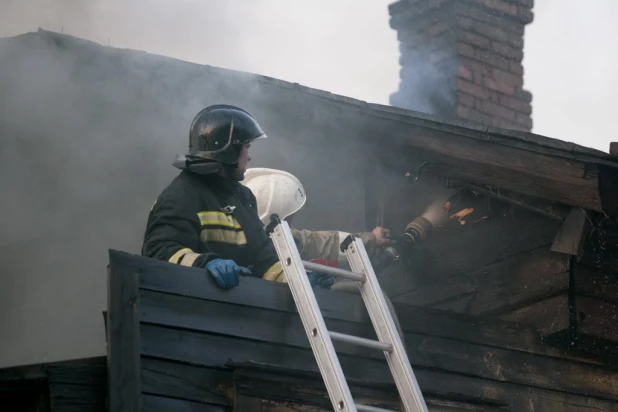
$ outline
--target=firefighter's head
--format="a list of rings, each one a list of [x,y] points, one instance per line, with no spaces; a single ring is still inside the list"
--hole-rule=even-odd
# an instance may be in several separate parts
[[[189,151],[186,157],[189,163],[207,162],[220,164],[222,173],[228,177],[241,181],[244,177],[249,157],[249,149],[251,142],[267,137],[255,119],[246,111],[238,107],[220,104],[207,107],[198,113],[193,120],[190,128]]]
[[[262,222],[266,225],[270,223],[270,217],[274,212],[282,219],[287,220],[290,224],[292,217],[306,204],[306,194],[303,186],[299,180],[293,175],[287,172],[279,170],[266,168],[251,168],[246,171],[244,180],[241,183],[250,189],[256,198],[257,204],[258,214]]]

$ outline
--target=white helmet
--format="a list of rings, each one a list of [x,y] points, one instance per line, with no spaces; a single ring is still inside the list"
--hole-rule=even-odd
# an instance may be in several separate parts
[[[250,189],[256,197],[258,213],[260,219],[266,226],[270,221],[270,216],[274,213],[278,214],[281,219],[285,219],[295,213],[303,207],[306,202],[306,195],[303,187],[301,183],[296,177],[289,173],[280,170],[265,168],[251,168],[246,170],[244,179],[241,183]]]

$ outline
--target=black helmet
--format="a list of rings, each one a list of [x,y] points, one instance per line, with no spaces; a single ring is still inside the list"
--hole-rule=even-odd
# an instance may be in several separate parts
[[[205,159],[225,164],[232,165],[238,163],[243,145],[258,139],[262,139],[267,137],[255,119],[246,111],[238,107],[220,104],[207,107],[196,115],[191,125],[188,159]]]

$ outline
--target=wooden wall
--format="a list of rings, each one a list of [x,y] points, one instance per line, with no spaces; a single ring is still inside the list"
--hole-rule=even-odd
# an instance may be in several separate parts
[[[244,277],[240,286],[230,291],[219,290],[202,271],[111,251],[110,257],[108,333],[111,410],[142,411],[182,410],[193,411],[230,411],[236,405],[236,411],[282,411],[282,403],[314,406],[305,411],[328,409],[328,401],[303,329],[287,286]],[[432,410],[595,411],[608,411],[618,409],[618,372],[588,359],[571,357],[540,343],[540,337],[530,329],[511,322],[476,320],[467,316],[448,314],[442,311],[399,305],[398,309],[410,358],[420,385]],[[382,355],[337,343],[342,364],[358,401],[393,408],[396,403],[391,379]],[[317,297],[330,329],[372,338],[372,332],[359,297],[327,291],[316,291]]]

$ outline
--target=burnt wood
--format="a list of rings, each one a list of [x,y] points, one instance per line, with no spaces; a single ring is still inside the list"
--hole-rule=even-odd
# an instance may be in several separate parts
[[[116,251],[111,251],[114,261],[119,265],[137,270],[143,269],[149,275],[140,277],[140,289],[144,291],[160,292],[211,301],[282,311],[295,312],[296,308],[288,286],[280,283],[273,284],[252,278],[243,278],[239,287],[226,291],[216,288],[213,281],[198,268],[186,268],[155,260]],[[451,313],[424,307],[405,305],[395,303],[396,310],[400,315],[400,323],[405,331],[517,350],[560,357],[567,355],[541,343],[539,335],[530,327],[520,324],[498,320],[482,320],[468,315]],[[370,321],[360,297],[351,294],[320,290],[314,290],[317,300],[325,318],[345,321],[366,323]],[[182,283],[176,279],[182,275]]]
[[[444,279],[482,269],[517,254],[529,252],[542,247],[549,247],[560,226],[560,222],[543,217],[530,212],[515,211],[511,214],[491,217],[476,224],[452,225],[437,230],[418,250],[409,271],[401,270],[392,274],[396,279],[397,288],[389,294],[396,301],[404,303],[413,303],[416,301],[407,299],[406,293],[421,286],[432,285],[439,285]]]
[[[575,274],[575,285],[577,294],[584,296],[607,301],[618,305],[618,273],[614,272],[597,270],[580,265],[578,265]]]
[[[596,166],[588,166],[583,162],[568,160],[532,152],[476,139],[462,139],[456,135],[410,123],[405,115],[391,114],[375,122],[373,126],[384,138],[379,142],[385,162],[392,158],[394,152],[403,154],[413,151],[423,150],[426,159],[435,165],[433,172],[452,179],[499,187],[532,196],[597,211],[602,211]]]
[[[133,277],[139,289],[134,299],[139,324],[131,323],[139,331],[140,387],[143,410],[163,410],[167,408],[184,408],[188,410],[228,410],[234,406],[234,398],[257,408],[258,399],[305,404],[298,399],[276,399],[278,394],[241,391],[237,371],[243,365],[260,365],[312,374],[318,386],[323,384],[288,287],[254,278],[243,278],[239,287],[229,291],[221,291],[201,269],[188,268],[110,250],[111,269],[115,265],[127,273],[140,274]],[[526,390],[529,403],[518,410],[533,404],[542,405],[558,391],[562,392],[555,402],[563,406],[570,402],[584,405],[577,410],[587,410],[586,401],[604,411],[609,401],[618,400],[618,390],[612,383],[616,372],[600,368],[595,363],[563,359],[561,351],[541,346],[537,336],[524,327],[499,321],[478,321],[465,315],[455,316],[429,309],[399,306],[408,350],[419,384],[428,398],[443,402],[460,402],[483,406],[488,410],[511,407]],[[355,391],[364,393],[371,402],[394,402],[392,377],[381,354],[360,351],[354,346],[336,343],[342,365]],[[374,337],[358,295],[317,290],[316,294],[330,329],[367,337]],[[382,398],[362,392],[367,384],[385,391]],[[280,392],[291,390],[279,384]],[[273,404],[262,402],[262,408]]]
[[[110,410],[120,410],[130,412],[139,412],[143,409],[141,403],[140,366],[140,340],[138,307],[139,309],[139,270],[129,267],[122,267],[114,258],[114,253],[110,251],[110,260],[108,282],[108,310],[107,314],[108,356],[108,368],[110,376]]]
[[[194,412],[230,412],[231,409],[216,405],[212,405],[188,401],[186,400],[171,398],[155,395],[147,394],[142,395],[143,401],[143,412],[167,412],[171,411]]]
[[[293,365],[301,370],[314,370],[316,366],[301,322],[296,312],[257,310],[252,307],[205,301],[152,292],[142,292],[140,313],[143,324],[141,330],[143,341],[142,350],[145,355],[183,362],[198,363],[211,367],[223,367],[220,359],[233,356],[246,356],[236,362],[253,360],[271,364]],[[618,399],[618,388],[613,388],[610,383],[616,374],[603,372],[594,366],[578,364],[542,356],[533,357],[529,354],[423,335],[408,333],[405,337],[409,356],[414,367],[433,368],[495,380],[499,380],[558,390],[569,388],[570,392]],[[349,376],[372,376],[363,367],[366,363],[374,372],[390,379],[382,354],[354,346],[335,343],[338,354],[351,356],[350,365],[344,367]],[[368,324],[344,322],[330,319],[327,324],[329,330],[376,339]],[[242,343],[231,352],[234,342],[225,343],[236,337],[252,341],[249,345],[259,344],[259,353],[252,354],[246,343]],[[295,348],[305,349],[302,356]],[[222,349],[212,348],[213,344]]]
[[[520,321],[535,327],[544,337],[560,332],[564,332],[572,329],[575,333],[579,333],[594,336],[601,339],[618,343],[618,330],[615,325],[618,318],[618,305],[607,301],[583,296],[574,296],[573,300],[574,304],[573,310],[574,316],[570,314],[570,300],[567,292],[517,310],[502,316],[503,319],[511,321]]]
[[[423,286],[405,295],[405,299],[416,304],[444,308],[443,304],[449,304],[451,309],[474,315],[493,316],[536,302],[545,298],[568,290],[569,284],[568,270],[569,266],[568,257],[549,251],[547,246],[538,249],[513,256],[507,259],[472,272],[452,277],[428,286]],[[453,302],[454,298],[462,304],[457,308]]]
[[[479,411],[512,411],[587,412],[614,411],[618,403],[612,401],[600,400],[589,397],[525,387],[501,382],[481,380],[474,378],[446,374],[436,371],[424,371],[419,380],[420,386],[427,386],[427,380],[431,380],[436,386],[437,391],[426,394],[426,400],[430,411],[470,410]],[[324,387],[317,376],[293,374],[270,365],[237,365],[235,373],[238,393],[275,400],[275,405],[292,400],[296,403],[329,410],[329,406]],[[366,403],[396,410],[397,404],[393,399],[394,393],[386,387],[377,386],[367,387],[350,385],[355,399],[361,399]],[[311,411],[315,409],[300,409]]]

